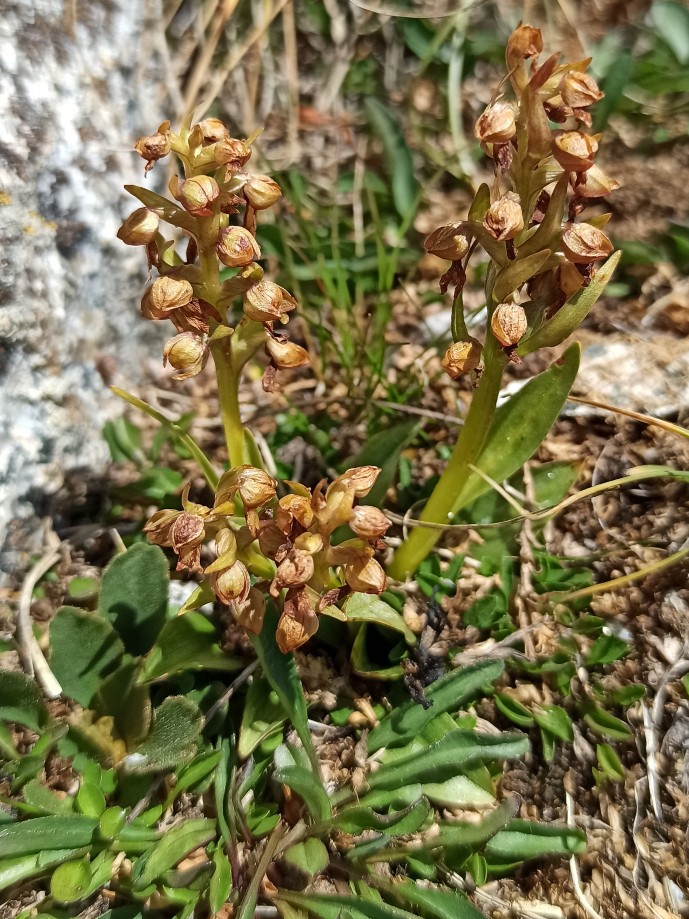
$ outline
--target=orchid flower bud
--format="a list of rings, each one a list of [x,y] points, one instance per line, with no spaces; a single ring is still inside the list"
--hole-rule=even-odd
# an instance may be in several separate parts
[[[463,341],[455,342],[449,346],[440,364],[450,377],[454,381],[464,374],[475,370],[481,359],[481,346],[474,338],[469,341]]]
[[[584,172],[593,165],[595,155],[598,149],[598,144],[595,138],[578,131],[566,131],[555,134],[552,151],[555,158],[565,171]]]
[[[310,359],[308,353],[300,346],[288,340],[269,334],[266,341],[266,349],[275,367],[282,369],[291,369],[299,367],[309,363]]]
[[[611,254],[613,250],[613,244],[603,231],[587,223],[568,223],[562,235],[562,249],[569,261],[578,264],[588,264],[593,261],[604,258]]]
[[[283,607],[283,612],[276,631],[276,641],[283,654],[296,649],[305,643],[318,629],[318,618],[312,606],[309,592],[306,588],[299,587],[288,590]]]
[[[424,241],[424,248],[431,254],[450,261],[457,261],[463,258],[469,250],[472,235],[468,224],[462,223],[457,225],[443,226],[433,231]]]
[[[210,577],[212,589],[221,602],[229,606],[233,600],[243,600],[247,598],[251,586],[249,574],[246,566],[239,559],[222,571],[212,573]]]
[[[256,210],[261,210],[269,208],[275,204],[282,195],[281,189],[277,182],[268,176],[264,175],[250,175],[247,180],[243,190],[246,198],[250,205]]]
[[[221,120],[214,118],[209,118],[201,121],[196,126],[200,131],[203,137],[204,145],[209,145],[225,139],[229,137],[229,131]]]
[[[229,137],[220,140],[216,143],[213,151],[215,162],[219,165],[227,165],[235,169],[238,169],[245,165],[251,156],[251,148],[243,141]]]
[[[171,149],[171,142],[170,121],[165,121],[159,127],[157,132],[150,136],[140,138],[135,145],[135,150],[141,157],[147,161],[145,172],[148,173],[153,166],[154,162],[168,155]]]
[[[129,215],[117,232],[117,237],[126,244],[133,246],[146,245],[155,239],[158,233],[160,219],[154,211],[148,208],[138,208]]]
[[[274,578],[270,588],[271,595],[275,597],[279,595],[280,590],[286,587],[297,587],[306,585],[313,576],[315,571],[315,563],[312,555],[305,551],[292,548],[279,564]]]
[[[164,276],[156,279],[144,295],[141,302],[141,311],[145,318],[154,319],[167,319],[170,312],[184,306],[190,302],[193,296],[193,289],[191,283],[185,279],[180,279],[169,276]]]
[[[163,366],[170,364],[175,370],[172,378],[178,380],[184,380],[196,375],[202,370],[208,360],[209,350],[204,338],[191,332],[184,332],[165,342],[163,354]]]
[[[382,510],[372,506],[362,505],[354,507],[349,521],[349,525],[353,532],[362,539],[371,540],[381,538],[386,532],[391,525],[391,521],[387,517]]]
[[[502,303],[497,306],[491,318],[491,329],[496,338],[503,347],[513,347],[517,345],[527,330],[528,323],[525,311],[520,305],[513,303]]]
[[[594,78],[584,72],[570,71],[563,76],[559,86],[559,93],[564,103],[574,109],[581,109],[593,104],[603,98],[604,94],[599,88]]]
[[[594,163],[589,169],[582,173],[577,173],[573,188],[574,194],[579,197],[587,199],[591,199],[605,197],[613,192],[620,187],[620,183],[616,180],[608,176]]]
[[[508,101],[500,100],[489,105],[478,119],[475,126],[474,134],[477,139],[483,143],[499,144],[506,143],[516,135],[516,123],[514,107]]]
[[[221,229],[216,246],[216,251],[221,262],[228,267],[244,267],[261,256],[261,251],[253,235],[242,227],[232,226]]]
[[[211,216],[213,212],[212,206],[221,193],[216,180],[210,176],[200,175],[188,179],[179,186],[177,192],[178,199],[186,210],[194,216],[203,217]]]
[[[499,241],[511,240],[520,233],[524,226],[524,222],[519,195],[514,192],[507,192],[490,205],[483,221],[483,226],[493,238]]]
[[[294,309],[297,305],[293,297],[278,285],[268,280],[260,280],[245,292],[244,299],[244,314],[251,320],[263,323],[281,321],[286,313]]]

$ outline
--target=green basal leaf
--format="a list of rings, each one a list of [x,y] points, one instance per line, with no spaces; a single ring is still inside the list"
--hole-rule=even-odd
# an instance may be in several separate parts
[[[504,666],[501,661],[486,661],[455,670],[431,684],[426,691],[426,698],[433,703],[428,709],[424,709],[411,699],[392,710],[368,736],[368,748],[371,753],[383,747],[402,745],[417,736],[434,718],[445,712],[456,711],[481,688],[494,682],[501,674]]]
[[[391,886],[388,891],[389,895],[406,906],[419,910],[419,914],[430,919],[485,919],[484,914],[474,906],[465,894],[433,886],[420,886],[409,881],[405,881]]]
[[[167,810],[174,802],[178,796],[188,789],[201,785],[207,785],[206,780],[214,771],[221,759],[221,751],[210,751],[201,753],[191,762],[180,770],[173,788],[170,791],[163,805],[163,809]]]
[[[330,858],[329,853],[323,842],[319,839],[314,837],[306,840],[291,847],[285,851],[282,857],[286,862],[311,877],[319,873],[328,866]]]
[[[368,679],[386,681],[398,680],[405,674],[401,664],[385,665],[384,661],[371,659],[369,652],[369,636],[372,635],[371,644],[380,644],[374,640],[381,637],[376,632],[376,628],[363,621],[360,626],[352,646],[350,658],[352,670],[356,675],[364,676]],[[391,656],[388,652],[388,662]]]
[[[84,849],[80,847],[19,855],[12,857],[0,857],[0,892],[32,878],[46,874],[64,862],[69,861],[84,854]]]
[[[163,837],[146,853],[137,860],[132,870],[133,890],[141,890],[146,888],[188,854],[211,841],[216,836],[216,824],[214,820],[206,819],[191,819],[166,831]]]
[[[467,855],[470,851],[480,849],[500,831],[504,829],[514,817],[518,809],[519,800],[516,796],[505,799],[499,806],[478,821],[466,822],[439,822],[437,832],[433,832],[429,837],[413,847],[413,852],[437,849],[458,849],[467,850]]]
[[[153,725],[150,733],[137,750],[124,758],[123,765],[126,771],[133,773],[146,773],[166,770],[178,767],[193,758],[196,748],[196,742],[203,727],[203,718],[196,704],[182,696],[170,696],[153,713]]]
[[[554,347],[570,336],[581,324],[604,291],[621,257],[621,251],[614,252],[596,273],[588,286],[580,289],[548,320],[538,329],[521,341],[517,349],[517,354],[523,356],[543,347]]]
[[[375,813],[370,807],[360,806],[345,808],[330,822],[330,826],[350,834],[357,835],[365,830],[371,830],[392,836],[399,836],[419,832],[432,810],[424,797],[402,810],[386,814]]]
[[[485,852],[489,864],[499,863],[512,865],[524,861],[545,856],[582,854],[586,847],[586,835],[582,831],[566,827],[514,819],[506,829],[498,832],[486,845]]]
[[[600,767],[607,777],[615,781],[624,781],[626,774],[623,766],[616,752],[613,747],[606,743],[599,743],[596,748],[597,759]]]
[[[391,788],[400,783],[439,781],[452,777],[463,764],[479,762],[494,759],[514,758],[524,754],[530,750],[528,738],[515,734],[484,735],[462,730],[457,730],[448,734],[440,741],[384,764],[368,777],[369,789]]]
[[[137,543],[125,553],[114,558],[105,570],[100,599],[100,612],[113,626],[119,634],[128,652],[136,656],[146,653],[153,644],[167,617],[169,570],[168,563],[160,547],[144,543]]]
[[[244,661],[226,653],[221,649],[216,628],[206,616],[196,611],[177,616],[163,626],[143,665],[139,682],[147,682],[187,670],[216,670],[233,672],[242,668]]]
[[[275,898],[279,904],[285,902],[292,906],[302,909],[312,915],[326,919],[417,919],[416,914],[382,902],[374,902],[363,897],[361,890],[358,896],[322,895],[310,892],[306,893],[299,893],[294,891],[280,890]]]
[[[497,409],[482,451],[475,465],[492,480],[501,482],[509,478],[535,453],[560,413],[578,371],[580,359],[580,346],[574,342],[556,363],[521,387],[509,400]],[[469,478],[457,497],[454,507],[455,512],[461,509],[489,489],[490,485],[475,473]]]
[[[50,850],[83,848],[92,844],[98,825],[98,819],[78,815],[68,817],[48,816],[35,818],[7,825],[0,825],[0,849],[3,859],[13,856],[18,856]]]
[[[37,683],[20,671],[0,670],[0,718],[7,721],[18,723],[38,732],[42,730],[48,723],[50,719],[44,701]]]
[[[265,739],[279,729],[286,719],[285,710],[278,700],[277,695],[265,677],[257,676],[253,680],[248,690],[242,713],[242,718],[237,749],[240,759],[246,760]]]
[[[76,807],[79,812],[85,816],[99,818],[105,810],[106,806],[105,796],[99,786],[88,782],[83,782],[78,790],[76,798]]]
[[[61,797],[36,779],[32,779],[23,786],[22,793],[25,802],[33,808],[41,812],[41,815],[68,816],[74,812],[74,799],[70,797]]]
[[[219,844],[215,849],[213,856],[214,871],[209,884],[208,898],[211,915],[216,915],[229,898],[232,888],[232,875],[230,863],[223,846]]]
[[[321,822],[329,819],[332,812],[329,798],[323,786],[310,769],[297,765],[276,768],[274,777],[277,782],[288,786],[302,798],[313,820],[317,822]]]
[[[66,694],[84,707],[89,707],[94,696],[104,678],[116,668],[124,652],[124,645],[110,622],[97,613],[68,606],[60,608],[50,624],[50,662],[51,668]]]
[[[627,723],[605,711],[605,710],[591,701],[582,703],[581,709],[586,723],[594,732],[605,738],[613,740],[631,740],[634,735],[632,730]]]
[[[52,875],[50,883],[50,892],[55,901],[59,903],[69,904],[78,902],[92,895],[98,889],[111,880],[112,870],[115,854],[108,852],[100,852],[91,862],[87,857],[61,864]]]
[[[453,808],[467,808],[484,807],[493,803],[495,795],[480,785],[467,775],[460,774],[452,777],[444,782],[426,783],[422,786],[424,794],[435,806]]]
[[[416,644],[416,636],[407,626],[401,614],[386,603],[377,596],[368,594],[353,593],[344,603],[342,608],[349,622],[367,622],[397,631],[404,635],[406,642],[410,645]]]
[[[537,725],[543,730],[557,738],[567,742],[573,741],[573,729],[571,720],[568,714],[560,706],[552,705],[544,705],[542,706],[535,706],[532,710],[533,717]]]
[[[495,693],[494,700],[498,709],[508,718],[519,727],[527,728],[532,727],[535,723],[534,718],[530,710],[520,702],[511,696],[504,693]]]
[[[262,631],[260,635],[249,635],[261,663],[263,672],[275,691],[299,738],[307,751],[314,772],[318,774],[318,763],[308,725],[307,708],[302,686],[292,654],[282,654],[276,642],[275,637],[278,621],[277,613],[270,603],[266,610]]]

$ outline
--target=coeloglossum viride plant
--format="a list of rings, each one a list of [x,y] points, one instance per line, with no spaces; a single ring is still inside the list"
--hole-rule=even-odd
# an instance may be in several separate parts
[[[575,377],[579,360],[578,344],[570,346],[557,364],[533,379],[507,403],[496,409],[506,365],[539,349],[558,346],[576,330],[604,290],[620,257],[604,230],[611,214],[582,218],[582,210],[611,194],[619,184],[594,163],[601,136],[589,133],[592,121],[589,108],[604,95],[587,71],[589,60],[561,64],[557,53],[538,63],[543,44],[540,30],[524,24],[513,31],[506,48],[507,78],[475,125],[475,135],[494,164],[494,183],[479,187],[465,221],[436,229],[425,241],[426,250],[452,263],[440,280],[441,292],[452,291],[452,339],[441,364],[452,379],[471,373],[476,381],[470,406],[449,462],[421,513],[419,525],[396,551],[387,573],[398,580],[414,573],[455,515],[489,486],[476,470],[498,482],[510,477],[534,453],[559,413]],[[469,262],[480,247],[489,258],[485,278],[486,327],[483,344],[468,334],[462,300]]]

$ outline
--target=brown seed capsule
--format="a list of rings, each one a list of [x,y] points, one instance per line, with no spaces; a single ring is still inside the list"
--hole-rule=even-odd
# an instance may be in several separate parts
[[[307,588],[296,587],[288,590],[283,607],[283,613],[278,623],[275,637],[279,648],[284,653],[294,650],[304,644],[318,629],[318,617],[312,607]]]
[[[514,192],[507,192],[492,204],[486,213],[483,223],[484,227],[492,237],[498,241],[504,241],[512,239],[519,234],[524,227],[524,222],[519,195]]]
[[[277,596],[282,588],[304,586],[314,576],[315,566],[313,556],[307,552],[292,548],[278,566],[270,590],[271,596]]]
[[[203,540],[205,533],[205,528],[203,519],[198,515],[183,511],[178,514],[172,526],[170,532],[170,543],[175,552],[177,552],[186,547],[199,546]]]
[[[570,71],[564,75],[559,85],[559,91],[563,101],[567,105],[575,109],[581,109],[593,104],[603,98],[604,94],[599,88],[595,80],[588,74],[577,71]]]
[[[186,305],[190,302],[193,296],[193,288],[189,281],[168,276],[164,276],[156,279],[153,284],[146,292],[141,302],[141,311],[145,318],[154,319],[162,319],[167,318],[168,313]]]
[[[333,480],[327,491],[326,498],[337,490],[344,490],[351,491],[354,497],[359,498],[365,497],[370,491],[380,474],[381,470],[378,466],[367,466],[353,467]]]
[[[229,137],[220,140],[216,143],[213,151],[215,162],[219,165],[227,165],[237,169],[245,164],[251,156],[251,148],[243,141]]]
[[[593,165],[595,155],[598,149],[598,143],[594,138],[579,131],[557,132],[554,138],[552,152],[556,160],[566,171],[583,172],[587,170]]]
[[[574,182],[573,189],[575,195],[582,198],[591,199],[604,197],[610,194],[620,187],[620,183],[616,180],[608,176],[594,163],[586,172],[576,174],[576,181]]]
[[[241,561],[237,560],[225,570],[212,573],[210,578],[212,589],[220,601],[226,605],[230,605],[233,600],[244,600],[248,596],[250,588],[250,580],[247,568]]]
[[[165,121],[159,127],[157,132],[150,136],[140,138],[135,145],[135,150],[147,163],[145,171],[148,172],[152,167],[155,161],[168,155],[171,149],[171,144],[170,121]]]
[[[229,132],[223,122],[215,118],[209,118],[201,121],[196,126],[200,131],[203,137],[204,145],[208,145],[229,137]]]
[[[468,224],[460,223],[461,224],[440,227],[432,232],[424,241],[424,248],[431,254],[450,261],[457,261],[463,258],[469,250],[471,235]]]
[[[203,338],[190,332],[184,332],[167,341],[163,353],[163,367],[169,363],[176,371],[171,377],[177,380],[183,380],[196,375],[202,370],[208,359],[208,348]]]
[[[154,513],[148,520],[143,529],[151,543],[161,546],[171,546],[171,528],[181,512],[174,510],[162,510]]]
[[[501,100],[488,106],[476,122],[474,133],[476,138],[483,143],[499,144],[508,142],[515,136],[516,132],[515,112],[513,106],[508,102]]]
[[[568,223],[562,235],[562,249],[567,258],[575,264],[587,264],[598,259],[605,258],[613,252],[613,246],[610,240],[603,231],[587,223]]]
[[[381,594],[386,588],[386,575],[380,564],[373,558],[360,557],[345,565],[343,570],[346,583],[353,591],[370,594]]]
[[[275,204],[282,195],[281,189],[277,182],[268,176],[264,175],[250,175],[247,180],[243,190],[246,198],[250,205],[256,210],[261,210],[269,208]]]
[[[126,244],[134,246],[146,245],[155,239],[157,235],[160,221],[158,215],[149,208],[138,208],[129,215],[117,232],[117,237]]]
[[[502,303],[496,307],[491,320],[491,329],[496,338],[503,347],[512,347],[517,345],[526,332],[528,323],[525,311],[520,305],[513,303]]]
[[[383,536],[391,525],[391,521],[387,517],[382,510],[372,506],[359,505],[353,509],[349,524],[353,532],[362,539],[369,540],[377,539]]]
[[[256,509],[269,501],[276,496],[277,481],[265,471],[250,465],[243,465],[232,468],[222,476],[216,489],[215,508],[233,499],[235,495],[239,494],[245,509]]]
[[[236,600],[230,604],[233,614],[238,623],[248,631],[254,634],[260,634],[262,627],[266,606],[266,602],[265,593],[256,587],[251,587],[246,598]]]
[[[296,307],[296,301],[280,286],[268,280],[262,280],[255,284],[245,293],[243,305],[245,315],[251,320],[264,323],[269,322],[281,321],[285,314]]]
[[[506,61],[508,69],[512,70],[525,60],[537,56],[543,49],[543,42],[540,29],[522,23],[510,35],[506,48]]]
[[[275,367],[282,369],[291,369],[299,367],[309,363],[310,359],[308,353],[300,346],[286,339],[279,338],[268,334],[266,342],[266,349]]]
[[[474,338],[469,341],[461,341],[451,344],[447,350],[441,362],[441,366],[454,381],[464,374],[475,370],[481,359],[481,346]]]
[[[210,216],[213,212],[212,205],[218,198],[221,192],[217,183],[211,176],[201,175],[189,179],[181,183],[177,191],[178,199],[186,210],[193,215],[201,217]]]
[[[229,267],[242,267],[248,265],[261,255],[260,249],[253,235],[243,227],[231,226],[221,230],[216,247],[217,254],[221,262]]]

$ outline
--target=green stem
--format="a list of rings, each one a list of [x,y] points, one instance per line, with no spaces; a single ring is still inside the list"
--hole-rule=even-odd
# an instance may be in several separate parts
[[[456,445],[447,466],[420,516],[420,520],[438,523],[448,523],[460,506],[463,487],[472,473],[470,467],[478,460],[494,415],[506,358],[490,332],[484,350],[485,368],[471,402],[469,410]],[[388,569],[388,574],[394,579],[403,580],[417,569],[441,536],[442,531],[420,528],[412,531],[409,537],[397,550]]]
[[[239,373],[235,371],[232,360],[231,339],[229,335],[218,339],[211,344],[211,350],[215,364],[222,422],[229,456],[230,468],[248,463],[245,440],[239,405]]]

